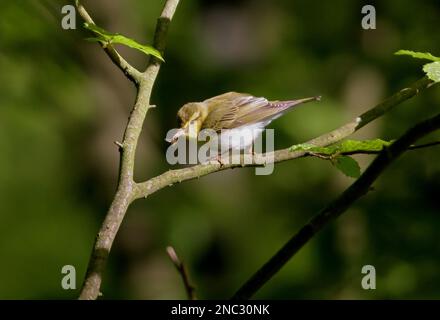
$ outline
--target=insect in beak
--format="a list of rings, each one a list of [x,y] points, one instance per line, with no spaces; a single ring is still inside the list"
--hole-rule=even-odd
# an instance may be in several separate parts
[[[164,140],[172,144],[176,143],[179,137],[186,134],[185,129],[179,128],[181,129],[178,129],[174,135],[170,138],[167,138]]]

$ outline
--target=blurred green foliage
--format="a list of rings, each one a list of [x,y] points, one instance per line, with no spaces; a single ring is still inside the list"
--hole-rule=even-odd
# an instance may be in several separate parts
[[[68,264],[76,266],[79,288],[95,235],[113,195],[116,182],[118,155],[112,142],[121,138],[126,119],[134,99],[134,90],[98,46],[84,41],[85,32],[61,29],[61,7],[66,1],[5,1],[0,4],[0,253],[0,298],[75,298],[79,290],[66,291],[61,288],[61,266]],[[175,126],[175,113],[184,102],[197,101],[231,90],[246,92],[272,99],[299,98],[322,93],[323,101],[296,110],[273,123],[276,147],[289,147],[337,127],[423,75],[418,61],[392,55],[397,49],[406,48],[439,55],[438,27],[440,4],[437,0],[411,1],[407,0],[371,1],[377,12],[377,30],[362,30],[360,24],[363,1],[340,0],[332,1],[279,0],[275,1],[222,1],[182,1],[172,25],[163,67],[151,102],[159,106],[148,115],[138,152],[136,180],[144,179],[170,169],[165,160],[165,132]],[[185,298],[182,284],[165,252],[166,245],[173,245],[187,265],[200,298],[227,298],[308,219],[352,182],[320,159],[300,159],[277,165],[271,176],[255,176],[253,169],[231,170],[165,189],[131,207],[116,239],[104,281],[103,298]],[[375,185],[375,189],[314,239],[263,288],[257,298],[299,298],[440,298],[439,222],[440,149],[435,147],[408,153],[386,172]],[[150,43],[163,1],[88,1],[84,3],[101,27]],[[356,138],[395,139],[414,123],[439,111],[440,91],[434,87],[401,106],[356,134]],[[366,291],[361,288],[361,267],[367,264],[376,266],[377,290]],[[120,47],[122,54],[139,68],[145,67],[145,58],[132,50]],[[372,156],[358,156],[358,160],[364,169]],[[427,140],[439,139],[437,133]]]

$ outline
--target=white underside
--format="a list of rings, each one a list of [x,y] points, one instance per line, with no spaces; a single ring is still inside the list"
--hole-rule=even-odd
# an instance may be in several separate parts
[[[232,129],[222,130],[218,138],[222,150],[226,150],[225,146],[229,144],[230,149],[239,150],[248,149],[252,145],[254,141],[264,130],[270,121],[264,121],[266,122],[261,122],[251,125],[243,126]]]

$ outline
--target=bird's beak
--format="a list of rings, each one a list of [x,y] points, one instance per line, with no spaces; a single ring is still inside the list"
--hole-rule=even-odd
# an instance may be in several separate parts
[[[190,123],[184,125],[183,128],[177,129],[175,133],[171,136],[166,138],[165,141],[166,141],[172,144],[176,143],[179,138],[183,135],[188,137],[189,139],[193,139],[197,140],[199,131],[200,131],[200,124],[197,120],[196,122]]]
[[[172,144],[176,143],[179,137],[186,134],[186,133],[185,129],[180,128],[179,130],[178,128],[174,135],[165,139],[166,141]]]

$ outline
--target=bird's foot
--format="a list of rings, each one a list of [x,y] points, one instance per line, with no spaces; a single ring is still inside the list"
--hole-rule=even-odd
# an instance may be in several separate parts
[[[218,163],[219,165],[220,163],[220,167],[222,167],[227,163],[223,160],[222,155],[223,154],[218,154],[214,157],[214,161]]]
[[[220,164],[221,167],[223,167],[226,163],[223,159],[221,154],[218,154],[209,158],[205,161],[200,164]]]

